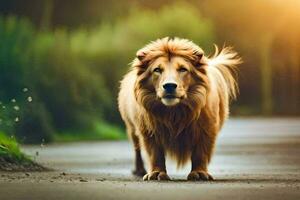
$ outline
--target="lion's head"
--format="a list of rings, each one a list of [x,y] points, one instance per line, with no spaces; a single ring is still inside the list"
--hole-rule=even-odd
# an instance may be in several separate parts
[[[136,83],[135,94],[138,101],[143,105],[150,110],[157,110],[169,108],[187,107],[191,109],[196,109],[205,104],[208,87],[208,79],[206,73],[206,58],[203,54],[203,50],[192,42],[185,39],[181,39],[177,38],[173,39],[168,38],[164,38],[155,41],[149,44],[137,52],[137,57],[133,63],[133,67],[137,69],[138,78]]]

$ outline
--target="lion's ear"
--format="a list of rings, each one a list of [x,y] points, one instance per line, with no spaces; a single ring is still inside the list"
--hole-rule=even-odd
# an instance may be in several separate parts
[[[138,75],[139,75],[145,72],[146,71],[148,62],[146,56],[147,54],[144,52],[146,51],[140,50],[136,53],[137,60],[138,60],[136,64],[136,65],[133,66],[137,67],[138,71]]]
[[[142,62],[146,56],[146,53],[143,51],[138,51],[136,55],[138,59]]]
[[[195,62],[200,62],[203,56],[203,52],[196,51],[193,53],[194,59],[195,57]]]
[[[205,59],[204,54],[201,50],[201,53],[200,51],[197,51],[193,52],[194,63],[196,67],[197,66],[205,64]]]

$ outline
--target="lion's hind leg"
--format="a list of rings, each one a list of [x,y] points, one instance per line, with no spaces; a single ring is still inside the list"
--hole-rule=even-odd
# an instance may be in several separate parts
[[[132,172],[134,175],[142,177],[143,176],[146,174],[146,171],[144,167],[144,164],[141,153],[140,139],[139,138],[136,134],[136,130],[133,124],[131,123],[126,123],[127,131],[127,133],[131,140],[133,144],[135,153],[135,167],[133,171]]]

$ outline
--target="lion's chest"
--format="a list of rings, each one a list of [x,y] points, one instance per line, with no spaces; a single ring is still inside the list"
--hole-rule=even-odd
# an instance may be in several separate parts
[[[178,131],[178,128],[172,129],[168,129],[167,127],[163,127],[162,129],[156,131],[155,135],[157,141],[166,151],[171,152],[176,154],[182,152],[189,152],[191,151],[195,141],[197,140],[197,133],[194,128],[190,127],[186,127]]]

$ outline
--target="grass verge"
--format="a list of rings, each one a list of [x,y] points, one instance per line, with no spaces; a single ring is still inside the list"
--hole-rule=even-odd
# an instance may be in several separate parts
[[[79,130],[75,130],[62,132],[54,135],[54,141],[57,142],[66,142],[85,141],[106,140],[122,140],[126,139],[126,135],[124,131],[120,128],[110,124],[103,122],[95,122],[93,128],[89,131],[83,130],[85,131]]]
[[[0,171],[41,171],[46,170],[46,168],[34,162],[27,156],[23,153],[21,151],[17,142],[14,138],[7,137],[4,133],[0,132]]]

